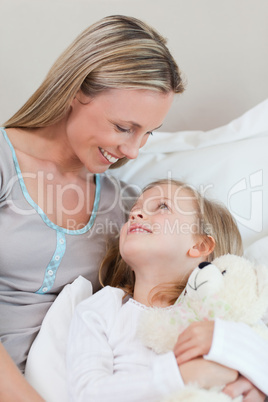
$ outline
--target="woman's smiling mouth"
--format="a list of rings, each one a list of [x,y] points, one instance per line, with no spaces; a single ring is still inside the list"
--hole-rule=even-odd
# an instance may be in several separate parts
[[[109,163],[114,163],[118,161],[119,159],[120,158],[116,158],[110,154],[105,150],[103,148],[99,147],[99,149],[101,153]]]

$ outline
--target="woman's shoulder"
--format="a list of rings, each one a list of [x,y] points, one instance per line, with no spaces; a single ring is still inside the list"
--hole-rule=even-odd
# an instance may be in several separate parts
[[[7,135],[4,128],[2,127],[0,127],[0,161],[1,165],[2,165],[8,161],[12,161],[12,151],[10,148],[10,147]]]
[[[0,127],[0,189],[4,188],[10,181],[15,174],[15,170],[14,165],[12,154],[12,150],[9,144],[8,139],[8,138],[4,129]]]

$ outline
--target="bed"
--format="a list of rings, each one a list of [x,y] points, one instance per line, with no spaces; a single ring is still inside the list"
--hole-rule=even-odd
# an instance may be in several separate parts
[[[209,197],[220,201],[228,207],[237,221],[241,232],[246,256],[260,263],[268,264],[268,156],[268,27],[267,23],[268,5],[267,0],[227,0],[223,2],[190,0],[186,2],[181,0],[120,0],[27,0],[0,0],[1,19],[0,32],[1,61],[0,66],[1,79],[0,119],[2,123],[18,109],[40,83],[54,60],[73,38],[87,26],[101,17],[111,14],[123,14],[136,16],[155,26],[166,37],[170,48],[182,70],[187,83],[185,93],[178,96],[160,131],[154,133],[140,153],[137,160],[109,173],[139,188],[156,179],[169,177],[186,181]],[[66,400],[64,355],[70,318],[77,303],[92,293],[91,284],[80,276],[74,283],[65,287],[46,317],[39,335],[31,350],[25,376],[49,402]]]

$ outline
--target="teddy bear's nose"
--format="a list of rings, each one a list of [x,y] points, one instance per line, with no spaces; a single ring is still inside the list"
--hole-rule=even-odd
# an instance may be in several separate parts
[[[201,269],[202,269],[208,265],[212,264],[209,262],[203,262],[201,263],[200,263],[198,267]]]

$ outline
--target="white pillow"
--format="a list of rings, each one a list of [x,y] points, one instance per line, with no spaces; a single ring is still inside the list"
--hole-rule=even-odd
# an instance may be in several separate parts
[[[245,248],[249,245],[268,234],[268,207],[268,188],[267,184],[268,172],[268,99],[225,126],[205,132],[199,131],[188,131],[173,133],[163,133],[157,132],[140,151],[138,159],[129,162],[124,166],[109,173],[129,183],[134,183],[139,187],[143,187],[150,182],[157,179],[170,177],[182,180],[192,185],[209,197],[223,202],[229,209],[238,222]]]
[[[80,276],[72,284],[66,285],[54,302],[45,317],[42,324],[41,329],[30,350],[26,366],[25,377],[31,384],[47,402],[63,402],[68,401],[66,382],[66,372],[65,363],[66,347],[70,323],[76,305],[81,301],[92,295],[92,287],[91,282]]]

